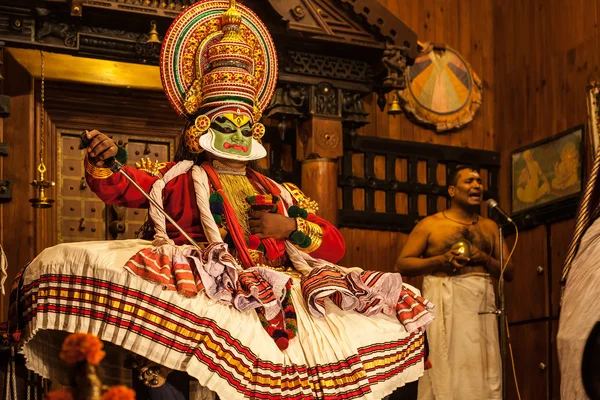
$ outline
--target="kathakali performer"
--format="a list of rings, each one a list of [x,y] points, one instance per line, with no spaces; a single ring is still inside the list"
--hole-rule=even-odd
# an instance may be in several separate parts
[[[316,205],[292,184],[280,185],[249,166],[251,162],[267,155],[260,141],[265,129],[259,120],[277,84],[277,60],[273,41],[264,25],[252,11],[234,1],[210,0],[193,4],[174,21],[164,39],[161,57],[161,73],[164,90],[175,110],[189,121],[175,162],[123,168],[201,248],[191,245],[184,235],[119,172],[114,173],[103,164],[109,157],[125,155],[111,139],[96,130],[87,133],[86,179],[91,189],[106,203],[136,208],[148,208],[154,231],[153,240],[127,240],[62,244],[43,251],[22,273],[19,292],[20,350],[26,357],[28,368],[49,379],[66,379],[58,354],[66,332],[92,332],[107,343],[107,375],[119,370],[123,354],[136,354],[141,375],[151,398],[180,397],[167,378],[170,371],[180,371],[223,399],[251,398],[270,399],[379,399],[423,375],[425,354],[424,327],[432,321],[431,305],[401,280],[401,275],[339,266],[345,247],[339,230],[315,214]]]

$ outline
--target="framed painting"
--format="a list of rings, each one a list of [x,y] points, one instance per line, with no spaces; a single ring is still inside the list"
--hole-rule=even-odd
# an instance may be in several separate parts
[[[559,134],[516,150],[511,155],[511,208],[513,216],[525,213],[529,214],[533,213],[539,208],[547,209],[554,204],[562,204],[568,199],[578,201],[578,195],[582,188],[584,159],[585,125],[579,125]]]

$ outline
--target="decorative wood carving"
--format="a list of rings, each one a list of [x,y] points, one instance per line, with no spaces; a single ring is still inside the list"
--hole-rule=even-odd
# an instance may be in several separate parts
[[[446,165],[446,176],[458,165],[472,165],[487,171],[486,178],[488,187],[483,197],[494,197],[498,192],[498,178],[500,163],[500,155],[496,152],[411,142],[364,136],[345,137],[342,173],[338,180],[339,185],[342,189],[342,207],[339,218],[339,225],[343,227],[406,232],[410,232],[420,219],[418,211],[418,195],[427,195],[427,216],[438,212],[438,197],[447,198],[447,187],[438,182],[438,164]],[[359,176],[353,172],[353,157],[356,153],[364,158],[364,176]],[[408,213],[402,214],[396,207],[396,197],[398,193],[406,195],[408,200]],[[375,194],[378,190],[385,193],[385,212],[375,212]],[[420,183],[417,178],[418,161],[426,161],[427,183]],[[383,157],[385,161],[385,177],[377,177],[375,171],[375,157]],[[354,208],[354,191],[357,189],[364,192],[364,206],[361,211]],[[407,179],[397,176],[397,163],[400,159],[406,163]]]
[[[391,41],[394,45],[400,45],[406,47],[408,57],[415,58],[418,50],[416,33],[413,31],[377,0],[336,0],[351,7],[355,13],[363,17],[373,26],[377,27],[381,34]]]
[[[309,94],[308,93],[309,89],[306,85],[292,84],[285,84],[277,87],[270,104],[266,109],[264,115],[278,120],[295,119],[306,115]]]
[[[291,74],[296,74],[359,82],[373,82],[373,75],[370,64],[366,61],[343,58],[290,50],[290,51],[280,53],[279,62],[281,70]]]
[[[403,89],[406,87],[405,74],[407,63],[408,48],[403,45],[391,45],[387,42],[386,47],[383,53],[382,62],[387,70],[387,76],[384,78],[383,85],[393,89]]]
[[[340,118],[342,111],[342,101],[341,90],[333,87],[333,85],[324,82],[310,87],[310,114],[318,116],[326,116]]]
[[[320,38],[332,41],[348,41],[363,46],[382,47],[382,37],[362,26],[351,17],[354,13],[343,9],[330,0],[269,0],[274,9],[287,21],[289,29]]]
[[[126,12],[151,15],[154,16],[174,18],[184,9],[197,1],[191,0],[105,0],[83,0],[83,6],[91,8],[107,9]]]
[[[301,122],[298,127],[297,144],[297,158],[302,161],[308,158],[324,158],[337,159],[343,155],[342,136],[342,124],[340,120],[332,119],[318,116],[314,116],[308,120]]]
[[[393,74],[386,74],[380,57],[386,42],[409,49],[402,56],[410,56],[416,44],[416,35],[375,0],[367,1],[362,9],[352,8],[342,0],[270,0],[271,7],[264,8],[264,1],[248,0],[244,4],[260,13],[274,35],[278,50],[283,81],[316,84],[321,82],[307,80],[302,77],[340,80],[336,87],[360,91],[372,91],[375,84],[386,77],[393,80]],[[47,47],[60,48],[72,54],[137,63],[158,64],[160,45],[147,43],[150,17],[158,23],[160,33],[164,33],[172,20],[186,7],[194,2],[190,0],[57,0],[52,2],[30,1],[25,4],[16,0],[9,0],[0,7],[0,37],[12,46],[25,44],[29,47]],[[315,44],[325,42],[335,45],[327,47],[335,54],[318,54],[314,52]],[[78,7],[84,17],[90,14],[94,18],[81,18],[67,15]],[[282,31],[279,17],[290,21],[290,29]],[[136,13],[141,17],[132,22],[129,13]],[[398,29],[382,33],[388,25]],[[351,58],[338,57],[344,54],[353,54]],[[371,21],[373,11],[380,15]],[[392,58],[397,70],[399,60]],[[114,28],[119,25],[124,27],[120,30]],[[371,15],[365,24],[367,14]]]

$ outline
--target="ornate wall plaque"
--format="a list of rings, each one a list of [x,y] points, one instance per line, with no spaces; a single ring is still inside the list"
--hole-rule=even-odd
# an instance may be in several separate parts
[[[469,65],[457,51],[448,46],[426,43],[423,50],[417,58],[412,66],[406,68],[405,76],[407,83],[407,88],[398,92],[403,108],[408,116],[425,125],[432,127],[438,132],[446,131],[460,128],[471,122],[482,101],[482,85],[480,80]]]

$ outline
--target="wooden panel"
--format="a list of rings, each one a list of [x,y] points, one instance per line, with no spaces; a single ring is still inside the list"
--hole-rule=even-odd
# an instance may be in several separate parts
[[[550,375],[551,380],[550,399],[555,400],[560,400],[560,384],[561,380],[559,364],[558,360],[557,347],[558,320],[555,319],[551,321],[551,377]]]
[[[551,316],[556,317],[558,316],[560,300],[560,279],[564,261],[571,237],[574,229],[575,223],[574,218],[551,225],[550,230],[550,284],[551,296],[550,300]]]
[[[58,163],[60,170],[59,178],[57,184],[57,190],[61,195],[58,199],[57,204],[59,211],[57,215],[59,223],[58,242],[74,242],[84,240],[124,239],[132,239],[137,237],[137,233],[144,222],[147,214],[147,210],[134,210],[109,206],[105,207],[102,201],[90,190],[85,181],[83,164],[84,150],[79,150],[79,130],[66,130],[58,128],[58,133],[60,146],[57,153],[59,158]],[[175,142],[173,138],[166,138],[146,133],[143,137],[135,134],[129,135],[113,134],[110,128],[105,131],[118,144],[127,148],[129,156],[127,164],[133,166],[142,158],[149,158],[154,161],[166,162],[171,160],[174,153]],[[124,232],[114,234],[108,228],[111,223],[121,223]]]
[[[500,203],[504,209],[510,210],[510,152],[520,147],[551,136],[573,126],[587,122],[585,87],[588,82],[600,78],[600,58],[597,50],[600,44],[598,25],[600,13],[600,0],[549,1],[543,0],[521,1],[509,0],[493,3],[494,59],[495,102],[494,111],[494,130],[498,133],[496,150],[503,154],[500,187]],[[550,271],[547,277],[550,281],[549,315],[557,316],[560,292],[559,279],[566,248],[572,233],[573,221],[569,220],[552,225],[549,230],[549,239],[551,246],[549,250]],[[525,292],[513,294],[520,296],[522,306],[530,310],[530,303],[540,298],[537,276],[529,274],[523,283],[518,285]],[[552,362],[552,398],[558,398],[558,363]],[[543,246],[531,242],[530,255],[536,259],[543,250]],[[521,398],[545,398],[532,392],[530,397],[525,396]],[[554,328],[551,337],[554,342],[556,333]],[[507,288],[517,284],[519,274],[513,283]]]
[[[407,119],[404,114],[389,116],[386,109],[382,112],[376,104],[377,96],[373,94],[365,97],[365,108],[368,113],[369,124],[359,130],[358,134],[413,141],[460,146],[478,149],[495,150],[494,106],[495,102],[493,50],[493,28],[491,22],[493,9],[491,0],[458,1],[454,0],[426,0],[414,1],[378,0],[418,34],[419,40],[445,43],[458,50],[471,64],[484,83],[484,102],[473,122],[463,129],[457,132],[438,134]],[[399,233],[341,229],[347,245],[347,251],[342,263],[392,272],[400,249],[407,235]],[[364,192],[356,190],[353,194],[355,209],[362,209],[364,205]],[[399,213],[407,212],[407,199],[398,195],[396,208]],[[426,198],[418,200],[420,215],[426,212]],[[383,196],[375,196],[375,209],[382,209]],[[364,164],[363,160],[357,160],[352,164],[362,170]],[[422,278],[407,280],[419,286]],[[424,180],[425,176],[420,169],[418,178]],[[444,206],[445,200],[441,199],[440,205]],[[377,174],[377,161],[374,168]]]
[[[468,1],[446,0],[428,0],[412,1],[378,0],[418,34],[418,41],[444,43],[456,49],[471,65],[478,76],[482,79],[484,87],[484,102],[473,122],[459,131],[440,134],[409,121],[405,115],[387,116],[387,110],[381,112],[377,107],[374,99],[370,102],[371,124],[358,133],[392,138],[491,150],[495,150],[494,109],[495,97],[493,51],[494,47],[493,16],[492,0],[472,0]]]
[[[2,179],[9,180],[13,183],[13,194],[11,202],[0,204],[0,241],[5,251],[8,262],[8,271],[7,286],[8,290],[18,270],[34,257],[35,211],[30,207],[29,200],[33,192],[29,183],[33,178],[33,170],[35,149],[34,130],[34,96],[33,81],[29,74],[21,68],[9,54],[5,54],[4,65],[5,78],[3,84],[4,94],[11,97],[11,115],[3,119],[3,141],[9,143],[9,153],[7,157],[2,157]],[[8,297],[0,296],[1,311],[0,320],[5,321],[7,316],[8,306]]]
[[[524,321],[548,316],[547,283],[548,268],[547,263],[547,241],[545,225],[538,228],[520,233],[518,243],[512,259],[515,269],[514,280],[506,285],[506,302],[507,314],[509,322]],[[514,237],[510,237],[507,242],[511,249],[514,242]],[[538,270],[539,266],[543,269]]]
[[[548,395],[549,373],[550,369],[549,366],[550,360],[548,352],[549,346],[548,342],[549,328],[547,321],[519,325],[510,327],[510,334],[513,352],[516,368],[516,374],[521,396],[521,399],[533,400],[546,399]],[[511,400],[515,400],[518,398],[516,393],[513,373],[510,366],[510,358],[508,358],[506,374],[507,384],[507,397]]]

